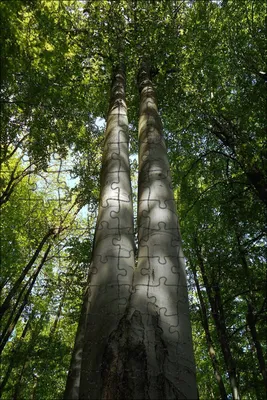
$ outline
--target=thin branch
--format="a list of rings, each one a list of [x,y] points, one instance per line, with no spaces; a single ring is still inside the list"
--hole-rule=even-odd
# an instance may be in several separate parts
[[[222,155],[227,158],[231,160],[239,165],[240,165],[239,161],[234,157],[219,150],[211,150],[207,152],[204,152],[206,153],[200,155],[198,159],[194,161],[186,172],[182,179],[186,178],[193,168],[204,158],[211,154],[218,154]]]

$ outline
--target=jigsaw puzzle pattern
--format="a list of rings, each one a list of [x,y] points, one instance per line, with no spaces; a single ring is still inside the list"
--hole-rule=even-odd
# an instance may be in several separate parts
[[[125,93],[120,73],[117,80],[113,86],[113,91],[112,106],[108,117],[103,158],[103,165],[101,177],[101,192],[98,219],[96,229],[95,244],[93,260],[92,277],[90,285],[91,291],[94,286],[98,287],[96,293],[106,292],[107,286],[116,287],[116,296],[111,301],[119,299],[124,302],[125,295],[121,292],[127,293],[127,299],[130,292],[134,262],[133,221],[133,210],[132,206],[128,150],[128,124],[124,97]],[[110,307],[110,312],[112,312],[112,305],[107,305],[106,297],[104,299],[103,308]],[[98,272],[98,266],[101,266],[101,278]],[[96,307],[102,309],[101,305]]]
[[[138,266],[134,278],[134,285],[133,306],[141,310],[146,332],[146,339],[149,347],[149,342],[159,345],[163,341],[166,347],[165,352],[166,356],[163,363],[164,375],[169,377],[170,381],[174,383],[180,378],[186,386],[189,381],[187,374],[194,379],[194,375],[192,347],[192,343],[187,296],[187,290],[184,261],[174,198],[171,182],[170,172],[160,119],[157,109],[152,84],[148,82],[143,88],[141,96],[139,131],[139,189],[138,222],[139,243],[138,256]],[[151,380],[157,371],[154,360],[158,356],[151,351],[147,354],[151,356],[150,365]],[[155,317],[157,321],[157,326],[161,331],[160,336],[152,340],[148,337],[155,334]],[[179,382],[179,387],[183,389],[183,383]],[[188,388],[184,388],[184,392],[188,393]]]
[[[125,312],[131,292],[133,271],[134,271],[134,246],[133,209],[131,195],[128,147],[128,124],[124,88],[124,76],[118,72],[112,88],[111,105],[107,121],[101,178],[101,189],[99,211],[95,235],[95,243],[92,264],[90,270],[90,279],[88,295],[88,310],[86,334],[83,356],[82,373],[80,393],[80,398],[88,398],[89,394],[98,399],[95,389],[100,387],[102,360],[110,335],[116,328]]]
[[[127,378],[135,382],[134,387],[139,387],[145,373],[149,375],[149,398],[160,398],[159,376],[164,376],[173,387],[181,389],[181,394],[190,392],[188,388],[194,380],[193,360],[184,261],[168,162],[166,149],[152,85],[143,88],[141,96],[141,107],[139,133],[139,166],[138,255],[138,265],[134,271],[133,213],[129,173],[127,121],[124,93],[120,77],[113,87],[113,105],[108,116],[103,162],[101,199],[96,232],[94,254],[88,291],[88,307],[86,333],[83,353],[81,385],[79,395],[81,399],[99,398],[103,376],[107,373],[113,375],[109,383],[119,373],[123,362]],[[124,352],[132,346],[134,350],[131,357]],[[170,398],[177,398],[170,394]]]

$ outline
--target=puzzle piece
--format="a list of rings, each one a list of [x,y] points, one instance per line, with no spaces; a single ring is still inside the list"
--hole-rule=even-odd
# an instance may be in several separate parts
[[[149,116],[141,115],[141,130],[139,140],[140,152],[139,201],[138,224],[139,236],[138,265],[133,275],[134,263],[134,254],[133,233],[131,217],[132,209],[129,182],[128,155],[125,149],[128,145],[124,128],[106,132],[104,177],[96,235],[96,243],[93,262],[94,273],[91,285],[92,294],[91,298],[92,310],[88,318],[88,333],[86,339],[91,351],[85,352],[83,374],[92,373],[90,382],[86,382],[93,390],[97,390],[92,379],[97,381],[103,369],[103,360],[100,355],[95,353],[94,345],[97,339],[103,347],[102,357],[108,346],[115,346],[117,356],[111,360],[113,370],[117,372],[117,366],[121,362],[118,342],[127,334],[127,344],[129,353],[133,349],[132,356],[125,365],[127,372],[135,382],[137,387],[144,374],[148,374],[151,388],[149,394],[150,398],[158,398],[160,377],[163,377],[162,386],[169,384],[165,394],[170,393],[166,398],[179,398],[173,393],[172,383],[177,388],[177,379],[182,388],[187,379],[186,373],[191,373],[190,362],[183,364],[187,357],[186,350],[189,338],[184,326],[189,326],[188,318],[187,293],[183,257],[174,197],[171,188],[171,179],[166,150],[155,104],[152,98],[152,88],[147,94],[146,110]],[[127,329],[122,330],[116,343],[110,342],[124,318]],[[145,363],[141,361],[143,352],[146,358]],[[138,363],[131,362],[138,356]],[[95,324],[96,319],[104,323]],[[155,387],[154,397],[151,394]]]
[[[178,222],[176,214],[176,206],[171,186],[171,177],[163,138],[161,132],[157,131],[158,116],[153,110],[155,109],[153,101],[147,101],[147,113],[151,113],[147,119],[146,125],[142,120],[144,126],[139,138],[140,149],[139,206],[138,224],[139,232],[138,269],[134,278],[133,299],[133,304],[141,311],[146,328],[148,347],[150,341],[153,346],[161,347],[161,337],[166,344],[167,359],[162,358],[161,362],[164,366],[165,374],[171,375],[179,368],[183,369],[182,361],[179,366],[180,347],[184,348],[184,343],[188,344],[188,337],[184,338],[184,326],[189,326],[187,303],[187,292],[184,268],[184,264]],[[162,329],[159,338],[155,336],[155,326],[152,319],[154,314],[158,314],[158,329]],[[183,371],[178,379],[183,380]],[[149,373],[153,375],[153,365]],[[142,301],[136,300],[142,297]]]

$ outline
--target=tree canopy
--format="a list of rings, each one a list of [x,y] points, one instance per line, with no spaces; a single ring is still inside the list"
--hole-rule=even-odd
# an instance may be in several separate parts
[[[74,0],[10,0],[1,2],[1,186],[1,305],[2,398],[61,399],[63,393],[93,245],[93,232],[99,195],[99,175],[103,145],[103,119],[107,115],[113,64],[124,62],[126,72],[132,176],[136,174],[138,98],[137,75],[140,60],[146,59],[150,64],[166,141],[187,265],[192,323],[199,394],[201,399],[222,398],[218,378],[218,370],[229,400],[231,371],[235,370],[242,399],[264,399],[266,384],[266,271],[267,145],[266,1],[261,0],[119,0],[78,1]]]

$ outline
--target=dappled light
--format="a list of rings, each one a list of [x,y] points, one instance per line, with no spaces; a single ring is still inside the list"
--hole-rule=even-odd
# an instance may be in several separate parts
[[[2,25],[0,43],[1,47],[0,232],[1,292],[0,311],[1,399],[64,400],[208,399],[237,400],[264,399],[267,390],[266,351],[266,207],[267,203],[266,98],[266,2],[262,0],[104,0],[32,1],[7,0],[0,2]]]

